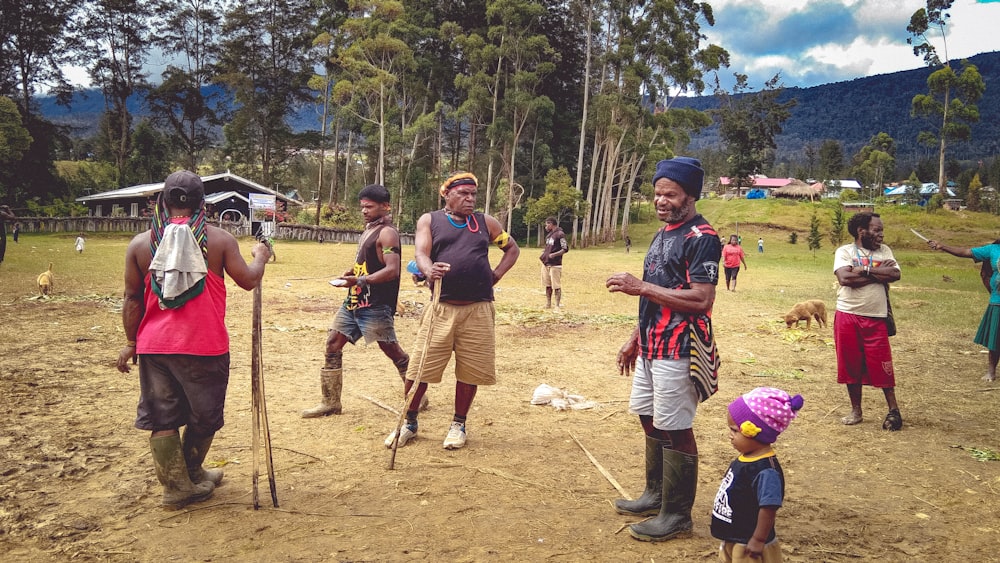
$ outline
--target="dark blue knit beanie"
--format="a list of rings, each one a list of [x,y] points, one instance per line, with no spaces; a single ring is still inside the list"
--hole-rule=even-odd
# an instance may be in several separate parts
[[[685,192],[696,200],[700,199],[703,184],[704,172],[698,159],[687,157],[676,157],[671,159],[662,160],[657,163],[653,179],[653,186],[660,178],[666,178],[677,182]]]

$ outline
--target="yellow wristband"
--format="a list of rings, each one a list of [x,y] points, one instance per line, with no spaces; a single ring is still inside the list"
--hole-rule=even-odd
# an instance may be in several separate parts
[[[136,341],[132,340],[128,340],[126,344],[127,347],[136,347]]]

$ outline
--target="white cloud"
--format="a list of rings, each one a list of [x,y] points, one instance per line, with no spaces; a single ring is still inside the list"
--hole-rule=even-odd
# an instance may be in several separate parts
[[[711,0],[717,26],[703,29],[711,42],[718,44],[730,51],[733,65],[725,77],[737,72],[749,75],[751,86],[758,87],[776,73],[781,72],[785,86],[808,86],[923,67],[923,60],[913,54],[906,29],[912,14],[927,3],[923,0],[809,0],[793,2],[785,0]],[[956,0],[949,13],[946,44],[934,31],[927,35],[942,57],[946,55],[951,59],[970,57],[980,53],[1000,50],[1000,34],[996,30],[996,22],[1000,21],[1000,1]]]

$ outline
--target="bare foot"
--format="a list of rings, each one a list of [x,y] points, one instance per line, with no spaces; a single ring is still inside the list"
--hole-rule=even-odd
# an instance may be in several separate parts
[[[862,415],[859,413],[853,412],[847,416],[846,416],[841,419],[842,424],[847,425],[855,425],[862,422]]]
[[[988,373],[982,377],[982,381],[987,382],[994,382],[996,378],[994,374]]]

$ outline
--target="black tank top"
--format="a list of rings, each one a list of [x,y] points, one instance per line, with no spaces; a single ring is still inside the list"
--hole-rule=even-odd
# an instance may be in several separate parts
[[[461,228],[455,226],[443,210],[431,212],[431,227],[432,245],[430,257],[433,262],[444,262],[451,265],[451,269],[443,278],[441,301],[465,301],[472,302],[493,301],[493,271],[489,261],[490,236],[483,213],[473,213]]]
[[[344,304],[348,310],[379,305],[389,305],[395,313],[400,283],[399,275],[392,281],[376,284],[372,284],[362,287],[355,285],[350,290]],[[369,276],[385,268],[385,264],[381,263],[377,244],[382,228],[396,229],[391,225],[384,225],[374,228],[373,232],[367,233],[362,233],[363,242],[359,248],[353,271],[355,276],[365,275]]]

